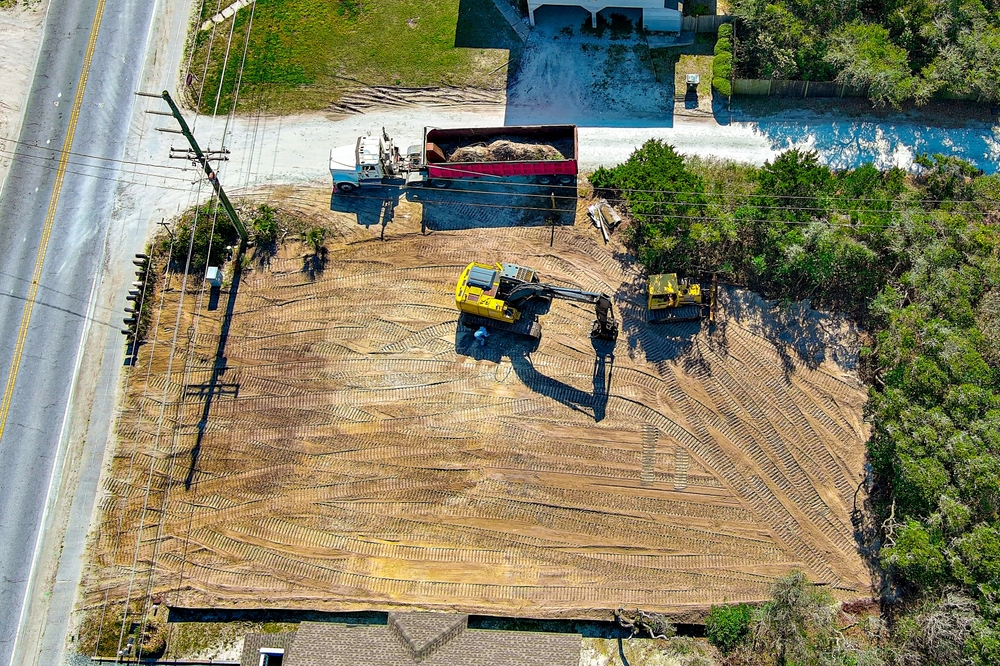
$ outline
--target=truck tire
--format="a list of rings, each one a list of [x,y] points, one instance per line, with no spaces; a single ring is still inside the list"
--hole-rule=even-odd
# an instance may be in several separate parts
[[[450,181],[439,179],[433,179],[428,183],[433,187],[439,189],[444,189],[449,187]]]
[[[347,182],[343,182],[341,183],[337,183],[336,186],[337,191],[341,193],[350,193],[356,190],[358,188],[355,184]]]
[[[552,176],[544,175],[540,176],[537,176],[535,180],[537,184],[546,185],[552,184],[553,180]]]
[[[576,177],[571,175],[562,175],[558,177],[558,182],[560,185],[567,186],[575,185],[576,181]]]

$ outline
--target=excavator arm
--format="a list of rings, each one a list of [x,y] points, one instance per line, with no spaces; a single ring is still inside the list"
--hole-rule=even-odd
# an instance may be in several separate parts
[[[563,287],[542,283],[530,283],[526,282],[519,285],[508,293],[506,300],[516,306],[533,297],[550,298],[591,304],[595,305],[596,319],[592,327],[591,336],[595,338],[612,341],[617,339],[618,331],[618,325],[613,313],[611,298],[605,294]]]
[[[507,295],[506,300],[516,306],[527,299],[535,297],[548,298],[555,298],[585,303],[596,303],[603,295],[595,292],[591,292],[542,283],[523,283],[516,287]]]

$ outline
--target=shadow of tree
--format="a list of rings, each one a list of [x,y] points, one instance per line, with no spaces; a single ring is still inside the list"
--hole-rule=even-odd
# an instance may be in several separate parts
[[[769,341],[777,351],[781,359],[786,375],[794,371],[796,359],[813,370],[829,359],[845,370],[855,370],[859,361],[860,345],[857,326],[846,318],[813,310],[808,301],[786,303],[765,300],[754,292],[730,287],[720,287],[720,307],[725,313],[725,317],[739,323],[745,328]]]
[[[325,269],[328,259],[328,251],[326,247],[321,247],[317,252],[309,254],[303,255],[303,266],[301,271],[306,274],[311,281],[315,280]]]

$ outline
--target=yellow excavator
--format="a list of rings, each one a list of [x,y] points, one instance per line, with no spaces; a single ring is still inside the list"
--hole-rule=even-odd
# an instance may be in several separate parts
[[[714,273],[708,293],[707,303],[703,299],[704,288],[699,282],[684,278],[679,279],[676,273],[649,275],[647,291],[647,322],[651,324],[667,324],[702,321],[707,308],[710,323],[714,325],[717,285],[717,278]]]
[[[484,326],[488,329],[509,331],[535,339],[541,338],[541,323],[537,315],[523,312],[525,304],[533,298],[545,300],[559,299],[591,304],[595,306],[596,317],[591,330],[591,338],[613,341],[618,337],[618,324],[614,316],[610,297],[604,294],[542,283],[534,269],[513,264],[501,263],[492,265],[473,262],[464,269],[459,278],[455,291],[456,305],[461,312],[461,322],[470,329]]]

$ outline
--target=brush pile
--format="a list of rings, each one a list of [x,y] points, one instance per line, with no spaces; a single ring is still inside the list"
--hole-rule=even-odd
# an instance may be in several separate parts
[[[550,144],[528,143],[506,139],[497,139],[490,144],[480,143],[462,147],[456,150],[449,156],[448,161],[453,162],[529,161],[553,161],[565,159],[561,152]]]

